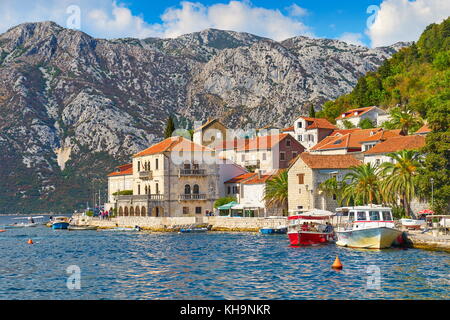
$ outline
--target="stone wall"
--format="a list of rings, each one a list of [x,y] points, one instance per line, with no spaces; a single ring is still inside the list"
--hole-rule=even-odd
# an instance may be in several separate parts
[[[75,219],[75,223],[83,225],[92,225],[101,228],[128,227],[138,226],[144,229],[162,231],[176,227],[190,225],[198,223],[206,224],[212,226],[212,230],[219,231],[253,231],[257,232],[261,228],[286,226],[287,222],[287,217],[273,218],[251,218],[229,217],[221,217],[217,216],[207,217],[208,216],[200,217],[132,217],[119,217],[108,220],[102,220],[98,218],[82,217]]]

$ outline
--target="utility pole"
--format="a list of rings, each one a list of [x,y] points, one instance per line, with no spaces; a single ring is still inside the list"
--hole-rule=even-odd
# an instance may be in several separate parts
[[[434,206],[434,178],[432,178],[430,179],[431,183],[431,187],[432,203],[432,209]]]

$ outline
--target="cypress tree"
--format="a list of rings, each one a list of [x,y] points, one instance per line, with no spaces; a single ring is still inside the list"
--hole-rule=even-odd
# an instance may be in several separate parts
[[[309,117],[314,118],[316,117],[316,113],[313,105],[310,106]]]
[[[172,117],[170,115],[167,121],[165,130],[164,135],[166,139],[171,137],[173,133],[175,130],[175,125]]]

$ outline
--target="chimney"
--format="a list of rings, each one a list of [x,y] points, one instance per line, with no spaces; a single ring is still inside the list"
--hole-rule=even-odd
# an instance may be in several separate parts
[[[254,170],[256,171],[258,178],[259,179],[261,179],[262,175],[261,170],[259,169]]]

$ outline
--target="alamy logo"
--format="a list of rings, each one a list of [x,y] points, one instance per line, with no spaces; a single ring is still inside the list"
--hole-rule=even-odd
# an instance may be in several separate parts
[[[79,266],[75,265],[70,265],[66,270],[67,274],[71,275],[67,278],[67,282],[66,284],[68,289],[71,290],[77,290],[81,289],[81,270]]]
[[[75,5],[69,5],[71,6],[67,7],[66,12],[69,16],[66,21],[66,27],[72,29],[80,30],[81,28],[81,10],[79,6]]]
[[[371,5],[367,8],[366,12],[369,14],[371,14],[368,18],[366,22],[367,28],[370,28],[375,22],[377,18],[380,7],[376,5]]]
[[[382,289],[381,288],[381,271],[379,267],[375,265],[371,265],[367,267],[366,272],[369,275],[367,279],[367,289],[378,290]]]

